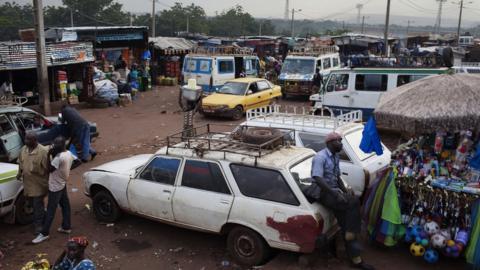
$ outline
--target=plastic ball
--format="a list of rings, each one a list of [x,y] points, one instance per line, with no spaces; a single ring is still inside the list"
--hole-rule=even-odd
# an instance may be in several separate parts
[[[419,236],[422,238],[428,238],[429,236],[429,234],[427,232],[423,231],[422,231]]]
[[[430,221],[430,222],[425,223],[424,227],[424,231],[430,235],[432,235],[438,233],[440,230],[439,224],[434,221]]]
[[[456,244],[455,241],[451,240],[447,240],[447,247],[452,247]]]
[[[451,240],[452,239],[450,231],[446,229],[443,229],[442,231],[441,229],[439,233],[443,236],[448,240]]]
[[[445,250],[445,255],[449,257],[456,258],[460,256],[461,251],[458,246],[454,245],[455,246],[447,246]]]
[[[413,227],[407,227],[405,235],[405,241],[407,242],[411,242],[415,240],[415,236],[413,234]]]
[[[415,241],[417,244],[421,244],[422,240],[423,240],[421,236],[417,236],[415,239]]]
[[[455,238],[455,242],[460,243],[465,246],[467,245],[469,237],[467,232],[464,230],[459,230]]]
[[[412,255],[417,257],[422,256],[425,252],[425,248],[421,245],[416,243],[412,243],[410,247],[410,252]]]
[[[429,245],[429,240],[427,239],[422,239],[420,244],[425,247]]]
[[[420,236],[423,231],[423,230],[422,226],[418,225],[414,225],[416,226],[413,226],[412,231],[412,235],[415,237]]]
[[[444,248],[447,244],[447,241],[445,237],[439,234],[436,234],[431,237],[431,241],[432,247],[437,248],[435,249],[440,249]]]
[[[424,260],[428,262],[429,263],[436,263],[438,261],[439,257],[439,256],[438,252],[432,249],[428,249],[424,254],[423,256]]]

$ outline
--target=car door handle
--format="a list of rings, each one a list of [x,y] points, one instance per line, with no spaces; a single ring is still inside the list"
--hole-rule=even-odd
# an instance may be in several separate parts
[[[260,96],[256,96],[260,99],[262,97]]]
[[[342,96],[345,98],[349,98],[351,96],[347,95]]]
[[[220,200],[220,203],[223,204],[229,205],[231,202],[229,200],[225,200],[224,199]]]
[[[163,190],[164,193],[170,194],[173,193],[169,190]]]
[[[348,176],[348,173],[344,172],[342,172],[342,175]]]
[[[270,92],[269,94],[272,95],[274,94]]]

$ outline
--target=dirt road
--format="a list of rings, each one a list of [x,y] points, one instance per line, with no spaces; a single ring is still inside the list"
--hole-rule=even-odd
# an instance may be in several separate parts
[[[91,240],[86,254],[97,264],[97,269],[195,269],[199,270],[214,269],[241,269],[230,260],[225,248],[225,239],[219,236],[191,231],[124,214],[119,222],[113,225],[99,224],[94,218],[90,210],[91,201],[83,193],[83,185],[81,181],[81,174],[90,168],[109,161],[142,153],[153,153],[159,148],[165,136],[182,128],[182,116],[177,105],[177,88],[165,87],[140,95],[133,105],[126,107],[113,107],[105,109],[87,109],[81,110],[82,115],[89,120],[97,123],[101,136],[93,143],[99,154],[95,160],[74,170],[68,188],[72,209],[73,235],[85,235]],[[34,237],[32,227],[14,225],[0,224],[0,249],[4,250],[5,258],[0,262],[4,269],[20,269],[22,265],[39,253],[46,253],[49,260],[54,261],[61,252],[67,239],[66,235],[57,233],[56,229],[61,222],[59,210],[53,225],[50,239],[38,245],[29,244]],[[440,269],[465,268],[462,262],[443,260],[440,264],[433,266],[427,265],[421,258],[413,258],[406,247],[394,249],[377,248],[365,243],[365,259],[380,269]],[[298,265],[298,254],[287,252],[279,252],[262,269],[305,269]],[[319,259],[311,269],[349,269],[347,263],[332,259]],[[236,124],[236,122],[224,119],[207,119],[197,115],[195,124],[209,123]],[[304,101],[282,102],[291,105],[303,105]]]

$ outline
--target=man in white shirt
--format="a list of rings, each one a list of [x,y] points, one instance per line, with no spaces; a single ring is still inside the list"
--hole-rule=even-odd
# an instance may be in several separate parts
[[[66,184],[70,174],[70,170],[74,159],[74,157],[70,151],[66,150],[66,139],[60,136],[54,140],[52,149],[50,149],[48,157],[49,163],[50,165],[48,201],[47,212],[41,233],[31,242],[35,244],[41,243],[49,238],[49,233],[51,225],[55,216],[56,208],[60,205],[62,212],[62,219],[63,217],[62,226],[56,231],[69,234],[71,231],[71,213]]]

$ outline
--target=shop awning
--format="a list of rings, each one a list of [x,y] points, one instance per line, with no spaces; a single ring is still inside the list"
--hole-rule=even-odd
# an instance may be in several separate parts
[[[470,129],[475,129],[480,127],[480,84],[480,76],[469,74],[442,75],[430,76],[404,85],[395,89],[390,90],[383,94],[375,110],[375,117],[379,126],[403,131],[412,134],[419,135],[443,130],[453,132]]]
[[[187,53],[193,49],[197,45],[194,42],[183,38],[169,37],[156,37],[154,38],[149,38],[149,42],[152,43],[155,49],[162,50],[164,54],[171,55],[183,54]]]
[[[63,42],[59,43],[50,43],[46,44],[46,52],[47,66],[58,66],[72,64],[86,63],[95,61],[93,53],[93,46],[91,42]],[[16,70],[36,68],[36,47],[34,42],[6,42],[4,43],[0,43],[0,70]]]

